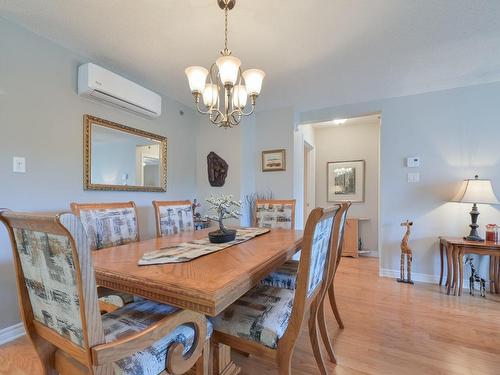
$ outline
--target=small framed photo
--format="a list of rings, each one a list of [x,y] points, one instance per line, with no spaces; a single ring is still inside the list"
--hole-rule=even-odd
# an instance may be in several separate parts
[[[327,162],[327,202],[340,202],[344,201],[359,202],[364,202],[364,189],[365,167],[365,160],[356,160],[350,161]]]
[[[281,171],[286,171],[286,149],[280,149],[278,150],[270,150],[262,152],[262,172]]]

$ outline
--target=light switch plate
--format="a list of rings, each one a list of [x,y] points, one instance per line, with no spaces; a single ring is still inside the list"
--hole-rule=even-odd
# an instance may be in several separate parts
[[[407,159],[407,163],[406,163],[408,168],[416,168],[420,167],[420,158],[418,157],[408,157]]]
[[[14,156],[13,159],[13,172],[16,173],[25,173],[26,171],[26,161],[25,157],[20,157]]]
[[[408,183],[418,183],[420,180],[420,175],[417,171],[417,173],[408,173],[407,177],[408,179]]]

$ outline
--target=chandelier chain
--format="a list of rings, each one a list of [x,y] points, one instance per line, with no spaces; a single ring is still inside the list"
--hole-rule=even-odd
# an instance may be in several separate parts
[[[227,53],[228,51],[228,9],[229,8],[225,7],[225,47],[224,52]]]

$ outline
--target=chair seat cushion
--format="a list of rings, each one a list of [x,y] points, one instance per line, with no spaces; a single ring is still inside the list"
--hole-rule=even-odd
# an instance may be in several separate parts
[[[132,334],[143,331],[152,324],[177,311],[176,307],[147,300],[140,300],[129,304],[108,314],[102,315],[103,326],[105,333],[105,338],[108,343]],[[195,329],[188,325],[180,325],[168,335],[151,346],[130,356],[117,361],[113,365],[115,374],[134,375],[157,375],[166,369],[166,357],[171,344],[175,343],[179,343],[183,344],[186,354],[193,344],[195,339]],[[210,321],[208,323],[208,335],[207,339],[209,339],[212,333],[212,325]]]
[[[292,310],[294,297],[294,291],[281,288],[275,288],[265,285],[258,285],[229,307],[213,320],[214,330],[227,334],[260,343],[265,346],[273,349],[277,347],[277,343],[286,331]]]
[[[297,275],[299,263],[300,262],[293,260],[288,261],[275,271],[271,273],[267,276],[261,281],[262,284],[278,288],[284,288],[292,290],[295,290],[297,285]]]

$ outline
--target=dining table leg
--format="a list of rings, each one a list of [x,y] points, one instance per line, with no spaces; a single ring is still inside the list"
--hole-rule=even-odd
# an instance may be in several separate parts
[[[442,242],[440,240],[439,248],[440,246],[440,275],[439,284],[441,287],[443,279],[444,263],[444,246]]]

